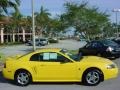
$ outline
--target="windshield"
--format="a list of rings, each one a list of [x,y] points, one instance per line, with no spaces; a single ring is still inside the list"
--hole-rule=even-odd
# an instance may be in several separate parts
[[[35,39],[36,42],[40,40],[39,39]]]
[[[80,61],[82,57],[82,55],[77,54],[73,54],[66,50],[67,49],[63,49],[59,52],[63,52],[62,53],[67,55],[72,59],[76,61]]]
[[[102,40],[102,43],[107,46],[118,46],[118,44],[113,41],[109,40]]]
[[[40,39],[40,41],[46,41],[46,39]]]

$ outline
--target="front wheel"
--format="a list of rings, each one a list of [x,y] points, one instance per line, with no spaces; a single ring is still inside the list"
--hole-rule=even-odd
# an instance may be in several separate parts
[[[21,71],[17,73],[16,72],[15,79],[15,83],[20,86],[27,86],[31,81],[31,77],[30,73],[29,73],[26,71]]]
[[[102,78],[100,71],[96,69],[92,69],[94,70],[88,70],[84,73],[83,78],[83,80],[82,80],[85,85],[93,86],[97,85],[102,81],[101,76]]]

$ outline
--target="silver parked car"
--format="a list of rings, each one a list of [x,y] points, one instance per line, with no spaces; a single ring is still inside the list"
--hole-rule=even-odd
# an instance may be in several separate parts
[[[44,46],[48,44],[49,44],[48,39],[44,38],[36,38],[35,41],[35,45],[38,46]],[[33,41],[30,41],[26,44],[29,45],[31,45],[29,46],[33,45]]]

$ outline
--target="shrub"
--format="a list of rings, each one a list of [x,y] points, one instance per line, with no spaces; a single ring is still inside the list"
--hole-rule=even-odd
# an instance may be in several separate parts
[[[21,42],[10,42],[6,43],[0,44],[0,46],[9,45],[15,45],[24,44]]]
[[[5,58],[4,54],[0,53],[0,62],[2,62],[6,59]]]

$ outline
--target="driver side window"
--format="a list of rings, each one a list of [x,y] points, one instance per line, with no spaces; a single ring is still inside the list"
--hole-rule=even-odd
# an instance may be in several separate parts
[[[70,62],[70,60],[62,55],[58,54],[57,58],[59,62]]]
[[[93,43],[89,43],[84,47],[87,48],[91,48],[92,44]]]
[[[102,44],[97,42],[94,42],[92,45],[93,48],[101,48],[102,46]]]

